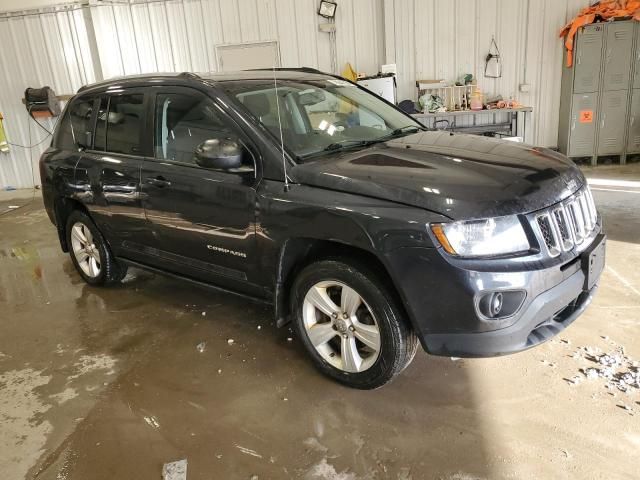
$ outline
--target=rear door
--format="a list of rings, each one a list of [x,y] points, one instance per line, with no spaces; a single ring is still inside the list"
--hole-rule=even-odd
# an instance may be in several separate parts
[[[146,160],[142,166],[141,181],[145,212],[153,231],[153,248],[145,251],[155,256],[154,263],[165,269],[195,278],[255,294],[262,290],[250,282],[251,273],[257,262],[255,251],[256,165],[248,140],[216,102],[200,91],[184,87],[159,88],[155,89],[152,107],[154,122],[154,138],[153,159]],[[242,167],[233,171],[205,168],[197,164],[194,154],[196,147],[206,140],[223,137],[239,138],[247,148]]]
[[[87,148],[76,168],[76,181],[81,199],[91,212],[92,217],[115,251],[116,255],[126,255],[126,242],[133,242],[137,244],[149,244],[150,233],[142,205],[140,194],[140,171],[144,156],[150,151],[151,143],[147,130],[145,109],[148,101],[143,90],[137,89],[127,89],[112,93],[104,93],[96,96],[95,105],[94,132]]]

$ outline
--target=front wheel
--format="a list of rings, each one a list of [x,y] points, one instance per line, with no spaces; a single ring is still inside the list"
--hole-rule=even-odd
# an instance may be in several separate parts
[[[326,260],[309,265],[299,274],[294,283],[292,294],[292,308],[296,330],[319,370],[334,379],[353,388],[366,389],[378,388],[391,380],[410,363],[417,350],[418,342],[414,333],[405,321],[393,296],[373,272],[368,271],[365,267],[336,260]]]

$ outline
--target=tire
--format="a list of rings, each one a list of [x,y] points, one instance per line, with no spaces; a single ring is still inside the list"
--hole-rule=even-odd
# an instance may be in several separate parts
[[[318,369],[326,375],[349,387],[360,389],[374,389],[385,385],[406,368],[416,354],[419,340],[404,318],[402,312],[390,290],[378,276],[363,265],[340,259],[320,261],[309,265],[300,272],[292,286],[291,307],[295,329]]]
[[[74,210],[68,217],[66,225],[66,237],[71,259],[76,269],[83,279],[90,285],[103,286],[112,285],[120,282],[127,273],[127,267],[117,263],[107,243],[95,224],[87,214],[79,210]]]

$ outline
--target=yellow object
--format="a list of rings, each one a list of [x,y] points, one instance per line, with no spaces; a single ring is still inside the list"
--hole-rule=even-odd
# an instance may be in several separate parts
[[[5,153],[9,151],[9,145],[6,139],[6,136],[3,125],[3,117],[1,113],[0,114],[0,152],[4,152]]]
[[[446,252],[455,256],[456,252],[451,245],[448,240],[444,232],[443,228],[441,224],[436,224],[431,226],[432,231]]]
[[[357,74],[350,63],[347,63],[341,74],[342,77],[353,82],[357,81]]]

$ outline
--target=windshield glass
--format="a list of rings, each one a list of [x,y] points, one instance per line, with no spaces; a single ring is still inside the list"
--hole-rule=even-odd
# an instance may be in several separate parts
[[[304,81],[278,80],[278,101],[273,81],[263,80],[244,81],[228,89],[245,108],[274,135],[279,143],[280,135],[278,113],[278,104],[285,148],[297,157],[302,158],[313,156],[323,152],[355,147],[384,140],[398,135],[411,133],[424,128],[410,117],[371,94],[346,81],[332,78],[324,80]]]

